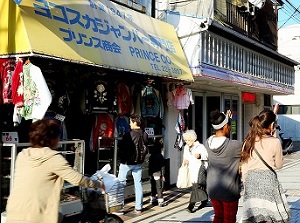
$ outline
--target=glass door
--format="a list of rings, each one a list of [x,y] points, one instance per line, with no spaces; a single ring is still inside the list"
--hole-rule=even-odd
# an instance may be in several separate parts
[[[216,109],[220,111],[220,100],[221,102],[220,96],[207,96],[206,99],[206,110],[207,122],[206,126],[207,132],[207,137],[211,136],[215,132],[210,123],[210,112],[216,110]]]
[[[225,96],[224,103],[224,111],[231,110],[232,114],[231,129],[231,134],[230,138],[236,140],[237,140],[238,132],[238,97],[236,96]]]

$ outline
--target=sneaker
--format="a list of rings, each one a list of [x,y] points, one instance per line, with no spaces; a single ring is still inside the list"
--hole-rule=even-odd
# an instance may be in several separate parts
[[[134,213],[137,214],[141,214],[142,212],[142,210],[136,210],[135,208]]]
[[[164,202],[159,202],[158,205],[160,207],[165,207],[167,204]]]
[[[156,205],[154,204],[157,204],[157,200],[156,197],[151,196],[150,198],[150,202],[149,200],[150,204]]]

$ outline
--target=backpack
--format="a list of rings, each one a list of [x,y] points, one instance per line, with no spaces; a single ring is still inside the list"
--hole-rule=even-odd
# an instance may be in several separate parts
[[[132,154],[131,155],[132,162],[136,164],[141,164],[143,163],[148,152],[148,148],[145,143],[144,138],[144,131],[143,133],[137,132],[131,132],[130,134],[135,148]]]

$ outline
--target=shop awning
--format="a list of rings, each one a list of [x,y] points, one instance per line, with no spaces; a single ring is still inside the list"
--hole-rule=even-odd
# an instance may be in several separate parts
[[[89,64],[102,67],[170,78],[191,82],[193,78],[186,58],[173,26],[169,24],[132,10],[107,0],[9,0],[3,0],[0,4],[0,58],[9,55],[36,55],[50,57],[80,63]]]

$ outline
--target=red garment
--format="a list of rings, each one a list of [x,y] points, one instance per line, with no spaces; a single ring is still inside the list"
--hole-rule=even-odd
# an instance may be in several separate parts
[[[132,110],[132,101],[130,93],[128,86],[124,83],[119,83],[117,87],[117,100],[119,111],[118,110],[119,115],[121,115],[130,114]]]
[[[21,107],[24,105],[23,102],[23,81],[23,64],[22,60],[18,60],[16,67],[12,75],[12,101],[17,107]]]
[[[99,146],[98,143],[98,137],[100,136],[106,138],[110,138],[114,137],[114,122],[112,116],[106,113],[102,113],[97,116],[95,124],[93,128],[92,135],[92,145],[94,147],[90,149],[93,151]],[[103,139],[101,144],[104,146],[111,146],[106,144],[112,144],[113,142],[113,140],[107,140]]]
[[[11,103],[12,99],[11,85],[12,81],[12,74],[15,69],[16,63],[15,64],[15,59],[10,59],[4,58],[6,59],[0,59],[0,77],[2,84],[0,88],[1,92],[0,100],[1,99],[3,99],[0,103],[4,103],[6,104]]]
[[[236,223],[236,217],[238,209],[238,200],[234,201],[223,201],[211,199],[211,202],[215,213],[213,223]]]

